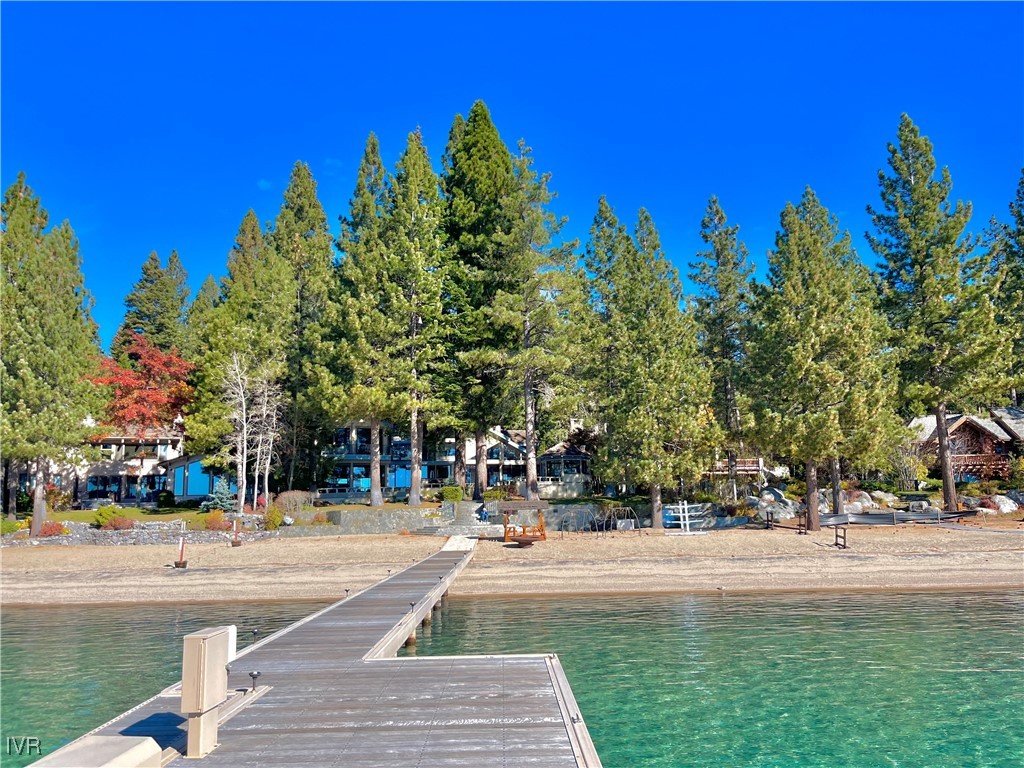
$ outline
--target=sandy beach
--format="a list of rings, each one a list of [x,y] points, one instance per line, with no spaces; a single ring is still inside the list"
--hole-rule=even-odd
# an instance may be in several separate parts
[[[963,529],[913,525],[849,528],[849,550],[834,549],[832,530],[801,536],[790,530],[722,530],[699,536],[664,536],[649,531],[605,534],[551,534],[548,541],[523,549],[495,541],[480,541],[474,559],[453,588],[453,595],[801,590],[1024,588],[1024,525],[1017,516],[968,522]],[[7,548],[0,553],[0,599],[5,604],[33,604],[263,600],[344,597],[346,589],[359,590],[440,549],[445,539],[397,535],[278,539],[248,543],[238,549],[222,544],[191,545],[187,551],[188,569],[173,569],[174,546],[50,546]]]

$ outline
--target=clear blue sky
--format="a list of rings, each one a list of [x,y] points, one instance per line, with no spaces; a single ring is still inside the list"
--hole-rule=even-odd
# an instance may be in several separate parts
[[[951,167],[955,196],[974,202],[976,230],[995,214],[1004,220],[1024,162],[1024,3],[720,3],[649,4],[19,3],[2,3],[1,181],[5,189],[23,169],[54,221],[69,219],[80,239],[86,277],[105,346],[121,321],[125,297],[149,252],[179,251],[195,291],[208,274],[221,277],[237,226],[250,206],[263,221],[274,219],[294,161],[309,162],[333,230],[347,205],[365,138],[372,129],[380,137],[387,164],[394,165],[408,132],[420,126],[437,165],[453,116],[481,97],[510,147],[522,136],[534,149],[538,168],[552,172],[556,212],[569,217],[568,236],[585,239],[600,194],[606,194],[620,217],[631,223],[641,205],[652,211],[667,252],[684,273],[700,243],[697,232],[707,198],[716,193],[747,243],[762,279],[781,208],[809,184],[854,235],[862,260],[875,262],[862,237],[869,224],[864,205],[877,202],[877,176],[904,110],[935,143],[938,162]]]

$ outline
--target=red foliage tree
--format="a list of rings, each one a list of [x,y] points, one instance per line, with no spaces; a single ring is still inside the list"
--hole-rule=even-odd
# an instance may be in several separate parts
[[[134,430],[141,434],[148,429],[168,428],[192,399],[193,392],[186,380],[194,367],[173,352],[164,352],[154,346],[141,333],[133,333],[131,341],[125,351],[135,367],[126,369],[109,357],[102,360],[102,373],[93,381],[97,384],[111,388],[111,398],[107,407],[106,424],[124,431]]]

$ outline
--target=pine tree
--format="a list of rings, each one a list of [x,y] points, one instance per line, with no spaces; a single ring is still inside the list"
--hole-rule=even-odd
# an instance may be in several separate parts
[[[1009,353],[1011,364],[1011,382],[1010,399],[1015,405],[1020,404],[1018,398],[1024,390],[1024,171],[1023,169],[1014,201],[1010,205],[1011,220],[1007,225],[993,221],[990,233],[990,248],[992,256],[993,275],[1001,280],[1000,290],[996,293],[997,322],[1013,336],[1013,343]]]
[[[143,265],[141,277],[125,300],[126,312],[124,320],[112,341],[111,354],[116,359],[123,358],[125,348],[132,343],[132,333],[143,333],[154,346],[165,352],[183,349],[185,342],[185,312],[190,291],[187,284],[187,276],[176,251],[172,251],[166,268],[162,267],[158,255],[154,250]]]
[[[443,228],[444,203],[440,195],[439,180],[433,171],[420,132],[409,134],[406,150],[400,158],[392,187],[385,236],[390,264],[389,277],[399,287],[392,297],[395,303],[389,310],[402,333],[394,341],[395,379],[393,383],[394,391],[406,393],[410,431],[411,475],[409,505],[420,505],[423,429],[428,416],[444,414],[446,408],[438,396],[437,379],[442,372],[445,327],[443,300],[447,278]]]
[[[769,254],[768,284],[756,286],[755,318],[749,331],[749,369],[755,373],[750,380],[755,432],[762,446],[805,463],[809,530],[820,530],[817,468],[823,462],[842,455],[860,459],[859,453],[872,453],[872,441],[891,420],[883,350],[887,336],[866,271],[857,259],[848,233],[839,231],[838,223],[808,187],[797,207],[790,204],[783,210],[775,250]]]
[[[699,326],[701,352],[711,365],[713,390],[713,405],[717,421],[725,431],[729,481],[735,496],[737,450],[740,445],[740,412],[738,387],[743,363],[744,338],[743,333],[747,316],[749,297],[749,282],[753,269],[747,262],[747,248],[738,239],[738,226],[726,226],[726,216],[716,196],[711,196],[701,223],[700,237],[710,248],[697,254],[698,260],[690,264],[690,278],[698,288],[695,316]]]
[[[34,464],[36,481],[31,534],[36,535],[46,518],[45,479],[48,461],[66,462],[80,455],[81,446],[94,430],[85,424],[88,417],[102,409],[101,395],[90,379],[98,367],[99,353],[96,327],[90,316],[91,299],[84,285],[78,242],[67,220],[46,232],[48,215],[27,183],[23,172],[6,192],[2,207],[3,237],[0,249],[3,294],[0,339],[3,355],[0,367],[0,391],[4,392],[0,409],[0,439],[5,459]]]
[[[348,216],[342,219],[342,233],[338,246],[344,255],[339,268],[341,287],[339,301],[337,343],[332,354],[331,368],[340,396],[335,399],[336,417],[343,420],[367,420],[371,431],[370,502],[375,508],[383,505],[381,485],[381,427],[385,420],[396,418],[408,410],[405,397],[395,391],[396,370],[403,363],[394,357],[395,344],[408,326],[398,321],[393,308],[399,303],[400,288],[389,273],[392,262],[386,239],[387,216],[391,190],[381,159],[377,137],[371,133],[366,143]]]
[[[331,237],[323,208],[317,196],[317,186],[308,165],[298,161],[293,168],[282,206],[269,239],[277,253],[291,265],[295,288],[295,307],[294,338],[289,348],[286,388],[289,395],[288,422],[289,426],[288,445],[289,460],[287,486],[293,488],[297,471],[301,470],[309,481],[314,481],[319,458],[315,453],[315,447],[322,432],[328,429],[328,410],[319,398],[309,396],[315,389],[315,383],[324,373],[329,352],[325,342],[326,329],[332,309],[334,277],[334,261]]]
[[[186,314],[183,356],[192,363],[197,363],[205,351],[202,339],[206,336],[205,328],[220,300],[220,291],[216,282],[212,275],[208,275],[191,304]]]
[[[651,498],[653,527],[662,528],[661,490],[682,480],[695,481],[707,467],[718,436],[709,402],[710,376],[697,348],[697,327],[690,313],[681,310],[682,290],[677,271],[664,256],[655,224],[647,211],[641,208],[632,240],[624,237],[611,209],[604,202],[599,210],[588,251],[588,267],[596,276],[593,293],[607,333],[601,356],[606,360],[608,389],[603,396],[602,419],[607,434],[596,459],[603,476],[621,483],[647,485]]]
[[[219,302],[210,307],[212,291],[205,286],[199,296],[206,295],[190,327],[196,338],[195,398],[186,415],[186,430],[190,451],[210,453],[212,464],[225,467],[234,463],[239,471],[239,503],[244,506],[246,485],[243,468],[237,465],[237,457],[231,453],[232,442],[227,439],[235,430],[229,405],[224,399],[225,383],[230,367],[236,359],[245,361],[246,369],[240,372],[245,379],[266,378],[272,381],[283,381],[287,374],[288,350],[294,342],[295,305],[297,293],[292,268],[270,243],[254,212],[250,210],[242,220],[228,259],[228,273],[222,281]]]
[[[985,259],[974,254],[976,240],[965,232],[971,215],[971,204],[958,201],[955,206],[948,201],[953,182],[946,167],[936,180],[932,145],[905,113],[901,118],[896,143],[888,146],[891,175],[878,171],[883,210],[868,207],[878,236],[867,235],[870,245],[882,262],[882,305],[896,334],[896,345],[901,351],[900,376],[903,405],[908,413],[930,412],[935,415],[945,508],[954,512],[958,507],[946,421],[948,406],[964,408],[990,403],[1008,391],[1010,329],[999,326],[991,297],[997,282],[986,273]]]
[[[539,409],[543,391],[550,391],[553,380],[569,369],[576,348],[569,343],[570,320],[582,306],[583,294],[573,252],[574,242],[551,248],[551,242],[564,223],[546,209],[553,196],[548,187],[549,175],[540,176],[533,170],[530,150],[521,141],[515,163],[516,190],[505,198],[503,209],[511,229],[495,236],[504,258],[495,267],[499,287],[486,315],[498,333],[496,338],[509,342],[504,354],[505,374],[522,398],[526,456],[526,499],[538,500],[537,462]]]
[[[503,377],[503,352],[510,340],[497,337],[487,315],[499,290],[513,290],[515,286],[501,282],[501,264],[507,255],[502,249],[501,234],[511,232],[510,210],[504,201],[516,193],[517,185],[511,156],[493,123],[485,104],[478,100],[472,107],[463,127],[457,118],[450,139],[459,139],[454,146],[450,142],[443,185],[447,196],[446,228],[449,242],[460,267],[455,289],[464,302],[461,313],[454,316],[456,353],[460,364],[457,376],[463,383],[462,420],[476,434],[476,463],[474,498],[480,500],[487,485],[486,442],[487,430],[507,417],[511,400]]]

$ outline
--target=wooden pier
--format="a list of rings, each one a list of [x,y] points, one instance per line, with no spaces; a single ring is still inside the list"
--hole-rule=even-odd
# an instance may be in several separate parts
[[[528,655],[393,658],[399,646],[414,640],[417,627],[428,625],[455,578],[472,557],[473,540],[452,541],[440,552],[241,651],[230,664],[228,690],[253,689],[221,706],[218,745],[208,756],[187,761],[205,767],[290,766],[294,768],[449,767],[517,766],[594,768],[601,765],[559,661],[555,655]],[[180,757],[185,745],[186,717],[180,714],[180,683],[86,735],[152,737],[163,751],[163,766]],[[59,766],[62,749],[39,762],[45,766]],[[249,672],[261,673],[253,682]]]

